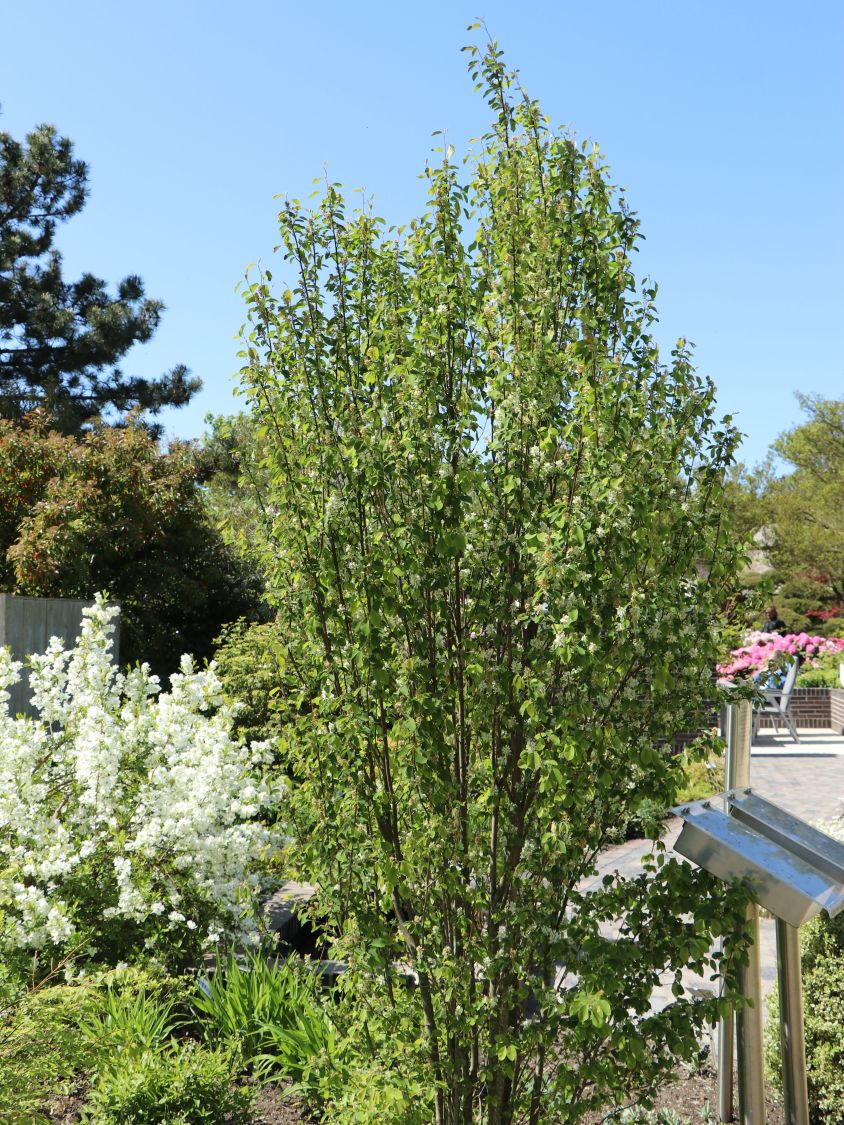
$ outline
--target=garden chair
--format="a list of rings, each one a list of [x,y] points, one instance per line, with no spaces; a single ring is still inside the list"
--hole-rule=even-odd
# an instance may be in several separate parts
[[[788,665],[784,681],[781,686],[765,690],[763,701],[754,706],[752,730],[752,739],[756,738],[762,718],[767,715],[772,718],[775,730],[780,731],[780,720],[788,730],[796,743],[801,742],[788,711],[800,662],[795,656]]]

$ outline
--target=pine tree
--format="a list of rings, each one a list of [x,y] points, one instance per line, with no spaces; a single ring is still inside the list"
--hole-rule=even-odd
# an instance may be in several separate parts
[[[201,384],[182,364],[157,379],[125,376],[117,364],[135,343],[149,341],[159,324],[163,303],[145,296],[142,280],[133,274],[121,280],[113,296],[104,281],[86,272],[75,282],[63,277],[61,254],[53,247],[57,225],[80,211],[86,201],[88,166],[74,157],[73,144],[49,125],[40,125],[21,142],[0,131],[0,416],[15,419],[39,406],[48,412],[56,429],[77,434],[91,416],[139,408],[154,415],[164,406],[186,404]]]

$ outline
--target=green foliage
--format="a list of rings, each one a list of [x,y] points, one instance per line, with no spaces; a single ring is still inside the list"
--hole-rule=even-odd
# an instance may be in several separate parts
[[[257,1076],[269,1079],[282,1075],[294,1080],[293,1090],[301,1094],[312,1107],[321,1107],[337,1088],[345,1089],[345,1071],[340,1065],[340,1044],[334,1028],[318,999],[312,994],[304,994],[295,1010],[293,1020],[285,1026],[266,1020],[261,1028],[264,1050],[253,1059],[253,1067]]]
[[[726,478],[723,497],[723,502],[730,512],[732,526],[736,535],[752,549],[758,543],[752,537],[770,522],[770,511],[766,501],[766,491],[771,475],[771,464],[767,462],[761,466],[749,471],[744,464],[739,463],[732,467]]]
[[[684,965],[711,968],[711,936],[741,927],[743,896],[659,852],[649,877],[609,880],[591,895],[580,890],[600,851],[645,797],[669,807],[683,778],[669,740],[701,714],[719,649],[718,612],[734,591],[741,551],[723,517],[723,482],[737,438],[731,425],[714,420],[712,386],[696,375],[683,340],[664,363],[652,335],[654,287],[637,291],[631,264],[638,235],[635,217],[613,188],[597,149],[553,132],[490,47],[470,68],[495,116],[464,183],[448,149],[429,175],[430,208],[406,228],[388,232],[368,208],[349,214],[338,186],[329,183],[315,212],[288,200],[280,210],[281,243],[291,278],[276,291],[268,272],[247,281],[243,384],[258,425],[268,490],[256,536],[286,647],[286,715],[279,747],[298,783],[292,814],[304,868],[319,885],[330,928],[349,967],[343,989],[373,1014],[350,1044],[350,1071],[367,1074],[372,1101],[425,1089],[437,1125],[571,1122],[659,1082],[679,1058],[692,1057],[715,1002],[689,1000],[679,982]],[[650,992],[665,969],[676,976],[676,1002],[650,1013]],[[612,918],[621,926],[617,941],[602,936],[601,924]]]
[[[80,1032],[97,1049],[99,1069],[112,1069],[116,1060],[121,1065],[165,1050],[180,1022],[174,1015],[175,998],[163,998],[155,992],[150,994],[143,987],[138,990],[129,990],[109,985],[99,1007],[80,1023]]]
[[[83,1118],[92,1125],[231,1125],[248,1125],[257,1091],[234,1083],[236,1065],[229,1052],[209,1050],[189,1040],[163,1052],[121,1056],[113,1067],[104,1071],[90,1091]]]
[[[618,1114],[605,1119],[605,1125],[693,1125],[686,1119],[682,1119],[675,1111],[663,1109],[657,1110],[642,1109],[637,1107],[623,1110]],[[714,1122],[715,1118],[706,1110],[700,1114],[697,1120],[701,1122]]]
[[[844,914],[833,920],[822,915],[801,928],[804,1023],[809,1100],[811,1125],[842,1125],[844,1121],[844,1026],[840,1017],[844,1008]],[[765,1037],[765,1053],[768,1081],[781,1095],[782,1091],[781,1056],[779,1032],[779,1001],[775,993],[769,998]]]
[[[153,1122],[184,1123],[247,1122],[254,1094],[231,1086],[238,1059],[229,1051],[208,1051],[173,1036],[184,1021],[176,1017],[186,1002],[188,983],[168,977],[157,970],[121,969],[69,984],[45,984],[27,992],[3,1012],[0,1028],[0,1118],[11,1125],[29,1125],[46,1120],[45,1105],[51,1096],[71,1091],[83,1078],[90,1087],[84,1119],[103,1125]]]
[[[817,623],[813,621],[812,631],[823,637],[830,638],[840,637],[844,636],[844,615],[838,615],[825,621]]]
[[[784,606],[780,613],[785,624],[785,632],[792,634],[804,632],[809,633],[814,633],[813,623],[807,616]]]
[[[812,572],[802,572],[795,575],[780,571],[773,574],[777,583],[777,591],[774,600],[778,610],[789,632],[807,632],[812,635],[835,635],[835,631],[829,634],[823,631],[830,623],[818,618],[816,614],[830,611],[834,607],[835,598],[825,576]],[[838,621],[838,629],[844,628],[844,621]]]
[[[282,731],[287,707],[285,700],[287,677],[287,646],[282,630],[277,622],[248,622],[241,620],[226,627],[217,639],[214,657],[227,698],[238,705],[234,723],[234,731],[247,742],[261,740],[275,741]]]
[[[227,416],[205,416],[212,429],[202,439],[202,456],[206,471],[205,497],[214,519],[222,529],[227,539],[245,557],[256,563],[255,533],[267,495],[267,475],[263,460],[263,451],[255,419],[246,413]]]
[[[724,746],[713,730],[701,735],[683,749],[675,758],[676,767],[681,771],[673,803],[677,805],[707,797],[724,789]],[[661,801],[645,796],[629,818],[619,826],[615,839],[626,840],[635,838],[658,839],[663,835],[669,807]]]
[[[157,380],[124,376],[116,364],[136,343],[149,341],[158,326],[164,304],[145,297],[141,278],[129,275],[118,284],[115,296],[109,294],[105,282],[87,273],[73,283],[63,278],[61,256],[54,246],[56,226],[82,210],[87,194],[88,166],[74,157],[72,144],[49,125],[40,125],[22,143],[0,131],[0,416],[18,419],[37,406],[46,409],[56,430],[76,434],[91,416],[112,409],[122,414],[135,406],[155,414],[164,406],[186,404],[201,385],[182,364]]]
[[[47,1119],[42,1109],[49,1097],[70,1089],[75,1083],[77,1074],[92,1066],[97,1049],[79,1033],[79,1025],[96,1011],[99,1001],[96,987],[90,982],[73,985],[45,984],[25,992],[0,1012],[0,1120],[11,1125],[34,1125]]]
[[[768,500],[775,514],[776,538],[771,554],[776,565],[794,576],[803,572],[820,576],[827,593],[839,604],[844,604],[844,400],[827,400],[814,396],[797,395],[800,404],[809,419],[782,435],[774,445],[775,452],[792,466],[792,472],[772,482],[768,490]]]
[[[779,580],[777,592],[777,599],[795,609],[801,608],[805,610],[817,606],[821,607],[830,600],[829,590],[825,583],[818,578],[808,574],[781,576],[777,574]]]
[[[213,1042],[238,1042],[244,1061],[249,1061],[262,1050],[261,1029],[264,1023],[273,1022],[281,1026],[293,1024],[296,1007],[306,989],[304,982],[285,961],[276,965],[260,953],[252,954],[242,966],[234,953],[230,953],[226,961],[218,964],[213,974],[200,976],[192,1003],[205,1020],[205,1033]]]
[[[429,1125],[435,1118],[435,1093],[426,1078],[425,1042],[418,1035],[418,1002],[407,979],[395,983],[389,1003],[384,1004],[381,990],[360,988],[345,972],[339,978],[336,1020],[343,1037],[342,1065],[329,1089],[322,1111],[325,1121],[331,1125]],[[363,1042],[369,1045],[369,1050],[362,1049]]]
[[[707,797],[723,789],[725,773],[723,752],[711,752],[704,758],[686,754],[682,758],[683,780],[677,791],[676,803],[690,802]]]
[[[260,590],[256,577],[224,543],[207,515],[198,488],[201,465],[196,450],[188,444],[173,444],[165,454],[143,427],[96,427],[78,439],[56,433],[43,413],[30,416],[23,424],[0,421],[0,579],[5,589],[22,594],[89,598],[103,590],[121,604],[121,659],[128,664],[143,659],[161,676],[177,670],[181,654],[188,651],[200,658],[210,656],[213,640],[225,622],[259,612]]]
[[[27,987],[27,970],[32,966],[27,953],[23,952],[16,958],[7,958],[0,962],[0,1021],[4,1020],[11,1013],[26,991]]]
[[[204,1018],[203,1032],[211,1042],[236,1047],[245,1062],[259,1077],[271,1077],[279,1074],[292,1078],[302,1093],[313,1102],[318,1099],[337,1063],[338,1038],[319,994],[319,978],[306,970],[294,968],[290,962],[271,962],[261,954],[251,955],[243,966],[232,953],[224,965],[220,965],[212,975],[200,977],[198,990],[193,999],[193,1007]]]
[[[811,611],[828,610],[844,603],[844,401],[797,394],[797,398],[808,419],[780,436],[771,451],[786,462],[790,470],[784,474],[778,473],[772,456],[751,474],[740,468],[729,482],[724,496],[734,520],[744,531],[765,529],[764,559],[776,567],[773,577],[783,592],[776,594],[776,604],[789,630],[836,635]]]
[[[796,687],[801,688],[819,687],[824,688],[838,688],[842,686],[840,675],[840,667],[844,660],[844,652],[826,654],[816,660],[817,666],[813,668],[807,666],[797,674]]]

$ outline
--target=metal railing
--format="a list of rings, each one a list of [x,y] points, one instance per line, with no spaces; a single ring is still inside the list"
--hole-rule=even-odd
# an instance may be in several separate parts
[[[747,962],[739,969],[739,989],[746,1003],[719,1022],[718,1049],[718,1111],[720,1123],[733,1122],[734,1044],[737,1065],[738,1119],[741,1125],[765,1125],[759,906],[775,915],[785,1125],[809,1125],[804,1031],[799,926],[824,910],[832,917],[844,909],[844,845],[753,792],[750,786],[750,752],[752,732],[752,703],[740,700],[726,708],[721,724],[726,743],[725,791],[721,796],[684,805],[676,810],[684,822],[674,850],[726,882],[742,881],[752,893],[747,919],[751,935]]]

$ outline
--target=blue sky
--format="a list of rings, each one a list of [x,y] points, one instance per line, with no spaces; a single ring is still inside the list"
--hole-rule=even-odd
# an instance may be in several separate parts
[[[489,110],[473,91],[459,48],[473,37],[464,28],[480,15],[551,120],[598,142],[643,224],[639,270],[659,282],[660,337],[666,346],[682,335],[695,342],[698,368],[716,381],[720,405],[747,435],[740,456],[751,465],[763,457],[771,439],[801,419],[793,391],[844,396],[844,364],[838,344],[844,294],[844,65],[844,5],[832,0],[796,5],[771,0],[511,2],[335,3],[148,1],[137,6],[90,0],[4,4],[0,127],[18,137],[43,120],[55,123],[91,167],[89,204],[59,235],[68,274],[89,270],[112,282],[136,272],[168,308],[154,342],[132,351],[123,368],[150,377],[182,361],[206,384],[193,404],[164,418],[170,436],[198,437],[206,412],[230,412],[242,302],[233,290],[250,262],[272,263],[279,193],[305,198],[327,162],[330,178],[375,194],[375,208],[391,222],[403,222],[421,208],[425,189],[418,177],[439,128],[459,152],[486,127]]]

